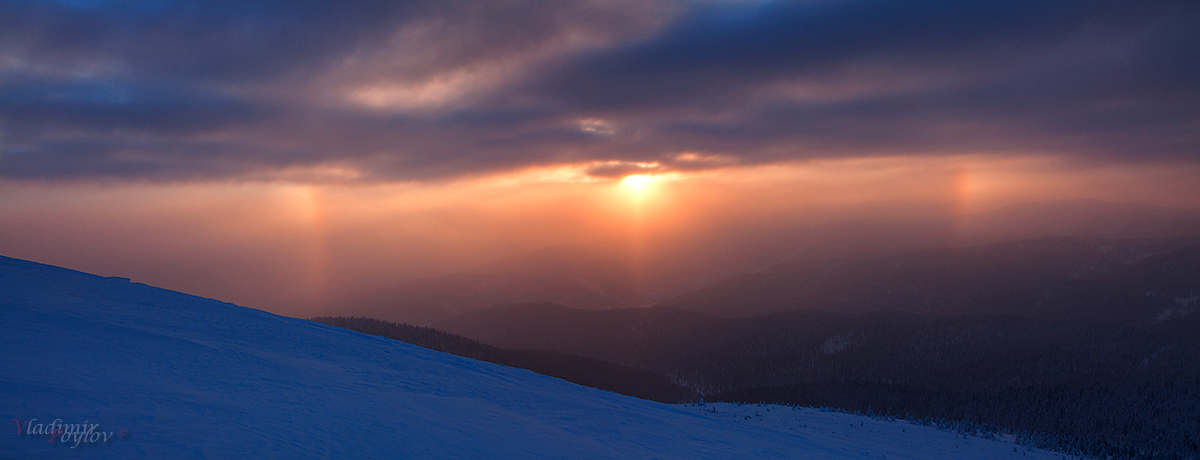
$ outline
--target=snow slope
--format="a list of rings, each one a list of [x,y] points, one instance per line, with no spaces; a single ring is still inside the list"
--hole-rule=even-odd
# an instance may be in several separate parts
[[[899,422],[884,422],[844,414],[792,411],[789,424],[750,420],[700,406],[665,405],[580,386],[525,371],[457,357],[385,339],[112,278],[106,278],[0,256],[0,417],[10,427],[0,434],[0,458],[123,458],[177,459],[198,458],[806,458],[972,459],[1061,458],[999,441],[977,439]],[[90,427],[91,433],[57,436],[32,433],[53,422]],[[856,420],[873,428],[849,429]]]

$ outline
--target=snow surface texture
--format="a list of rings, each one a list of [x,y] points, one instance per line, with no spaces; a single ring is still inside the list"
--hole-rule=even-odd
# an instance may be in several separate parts
[[[970,438],[931,428],[848,415],[777,407],[770,410],[777,418],[737,416],[737,410],[764,410],[765,406],[665,405],[580,386],[532,372],[475,361],[385,339],[135,283],[0,257],[0,347],[0,415],[9,428],[0,435],[0,458],[222,459],[227,458],[698,458],[942,459],[1061,458],[1058,454],[1031,450],[1002,441]],[[58,424],[99,424],[92,432],[109,433],[109,442],[74,442],[82,436],[32,434],[27,430],[59,419]]]
[[[758,404],[700,403],[679,405],[713,418],[789,432],[808,437],[821,439],[832,444],[839,444],[844,448],[845,458],[894,458],[898,459],[935,458],[1048,458],[1045,451],[1013,444],[1013,436],[1000,435],[987,439],[932,428],[900,420],[877,419],[824,409]],[[998,445],[1009,447],[1008,455],[994,455]],[[1057,454],[1049,458],[1078,458]]]

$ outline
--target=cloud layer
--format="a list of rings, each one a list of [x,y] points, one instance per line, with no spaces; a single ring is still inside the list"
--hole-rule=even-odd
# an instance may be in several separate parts
[[[584,164],[597,177],[848,156],[977,154],[1064,156],[1086,162],[1200,161],[1200,4],[1183,1],[952,2],[814,1],[640,1],[181,2],[129,3],[100,1],[0,2],[0,178],[49,180],[114,179],[177,181],[272,178],[287,174],[316,179],[380,181],[441,178],[559,164]]]

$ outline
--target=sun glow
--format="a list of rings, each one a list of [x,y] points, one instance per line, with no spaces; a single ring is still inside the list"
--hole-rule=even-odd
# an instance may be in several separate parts
[[[655,177],[646,175],[637,174],[624,177],[621,182],[623,187],[634,194],[640,195],[646,192],[657,180]]]

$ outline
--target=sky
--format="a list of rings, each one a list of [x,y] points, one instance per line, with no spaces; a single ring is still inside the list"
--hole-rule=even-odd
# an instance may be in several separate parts
[[[943,220],[1020,203],[1083,199],[1197,210],[1200,203],[1200,3],[1183,1],[950,2],[693,0],[625,1],[136,2],[7,0],[0,3],[0,254],[118,276],[288,314],[325,313],[322,305],[344,293],[463,270],[503,257],[557,245],[615,246],[632,257],[749,270],[771,261],[772,251],[745,243],[800,226],[846,219]]]

